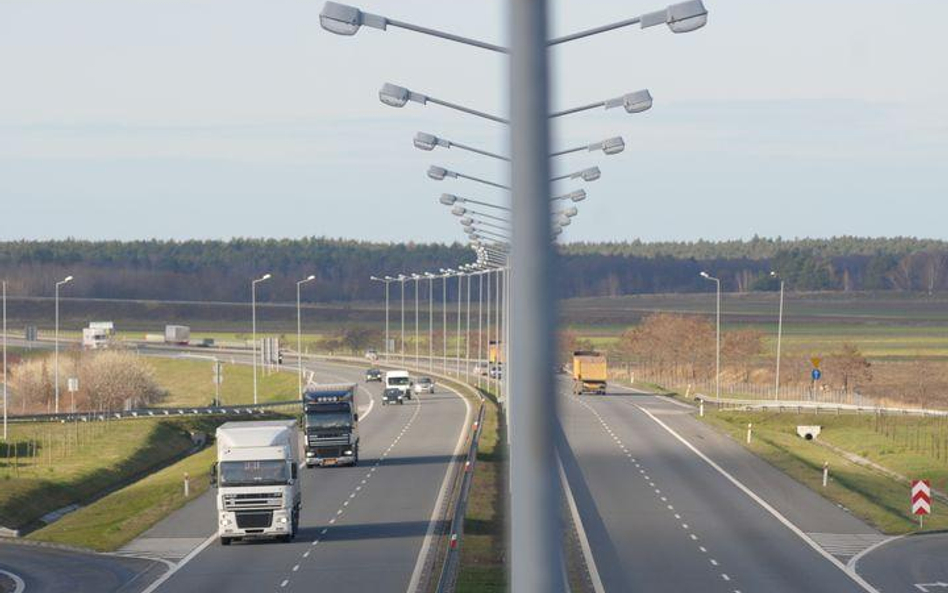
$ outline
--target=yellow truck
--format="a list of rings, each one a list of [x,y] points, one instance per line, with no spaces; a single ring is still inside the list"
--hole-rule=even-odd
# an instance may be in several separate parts
[[[607,364],[606,357],[599,352],[591,351],[575,351],[573,355],[573,393],[578,395],[590,393],[605,395],[607,382]]]
[[[493,340],[489,342],[488,354],[489,362],[493,365],[497,363],[503,363],[504,353],[501,342]]]

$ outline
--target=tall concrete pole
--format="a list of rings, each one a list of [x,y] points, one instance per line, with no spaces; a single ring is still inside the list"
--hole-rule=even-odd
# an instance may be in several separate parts
[[[429,307],[429,321],[428,325],[429,333],[429,372],[433,371],[433,287],[434,277],[430,275],[428,276],[429,284],[429,293],[428,297]]]
[[[549,146],[549,81],[546,0],[509,0],[511,54],[510,89],[512,180],[512,249],[508,280],[510,356],[503,373],[509,376],[507,406],[510,411],[510,543],[511,591],[515,593],[557,593],[564,592],[560,492],[556,469],[554,429],[557,418],[553,369],[556,320],[552,276],[554,264],[551,229]]]
[[[779,399],[780,381],[781,351],[782,327],[784,304],[784,294],[785,282],[781,278],[780,285],[779,312],[778,315],[778,329],[776,353],[776,368],[775,391],[774,400]]]
[[[2,283],[2,330],[3,334],[2,351],[3,377],[3,440],[7,442],[8,436],[8,428],[7,424],[8,418],[8,396],[7,379],[8,375],[7,364],[7,284],[5,280]]]

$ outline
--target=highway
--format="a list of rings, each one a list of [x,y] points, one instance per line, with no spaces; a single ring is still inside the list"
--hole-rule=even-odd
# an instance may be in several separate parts
[[[381,406],[379,383],[363,384],[363,369],[320,363],[306,365],[316,373],[316,382],[356,381],[364,388],[359,390],[361,457],[359,467],[317,468],[302,471],[303,508],[300,532],[293,543],[254,542],[221,547],[216,538],[215,489],[154,526],[125,551],[163,557],[176,563],[175,568],[145,591],[166,593],[203,592],[216,589],[239,592],[310,590],[315,582],[321,589],[335,591],[389,591],[405,593],[431,571],[422,566],[437,504],[471,410],[459,396],[440,387],[435,395],[424,395],[400,406]]]
[[[59,593],[93,592],[100,593],[132,593],[138,591],[166,570],[163,564],[137,558],[127,558],[33,545],[24,545],[0,542],[0,577],[5,572],[18,578],[24,592]],[[13,593],[17,593],[17,588],[12,588]],[[0,591],[6,592],[0,585]]]
[[[844,566],[849,556],[885,537],[743,449],[740,445],[700,424],[683,404],[660,397],[615,390],[605,396],[572,396],[566,383],[560,396],[561,426],[559,449],[569,485],[585,530],[603,591],[615,592],[632,591],[787,592],[850,592],[874,590]]]

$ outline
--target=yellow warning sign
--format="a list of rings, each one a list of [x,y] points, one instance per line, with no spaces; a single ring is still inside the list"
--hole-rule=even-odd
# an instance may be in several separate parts
[[[810,360],[814,368],[819,368],[822,361],[822,357],[811,357],[811,359]]]

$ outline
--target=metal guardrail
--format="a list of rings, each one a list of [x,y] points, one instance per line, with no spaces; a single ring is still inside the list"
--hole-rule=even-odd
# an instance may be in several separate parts
[[[485,408],[483,401],[480,406],[471,442],[464,465],[460,491],[456,504],[450,527],[449,546],[444,560],[436,591],[440,593],[445,593],[452,591],[457,577],[459,564],[460,540],[463,535],[463,527],[472,481],[482,427]]]
[[[146,408],[142,408],[124,411],[96,412],[85,412],[50,414],[12,415],[8,417],[8,422],[70,422],[75,421],[84,422],[186,416],[213,415],[248,415],[263,414],[273,408],[293,405],[302,407],[301,400],[289,400],[285,401],[243,405],[225,406]]]
[[[807,401],[776,401],[723,398],[719,399],[696,393],[695,400],[700,401],[707,405],[728,406],[746,410],[756,409],[763,410],[767,409],[782,411],[815,411],[846,412],[864,414],[877,414],[908,415],[928,417],[948,417],[948,410],[937,410],[921,408],[909,408],[878,406],[866,406],[851,404],[828,403]]]

